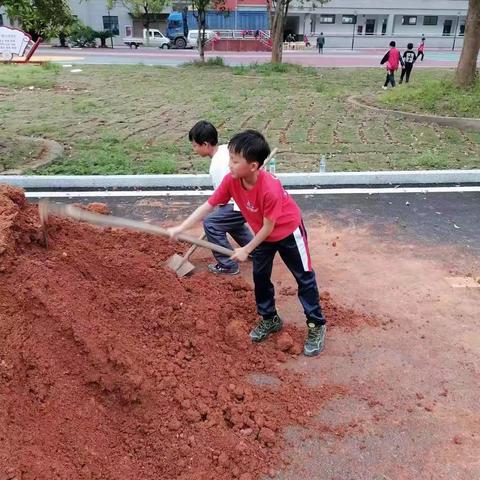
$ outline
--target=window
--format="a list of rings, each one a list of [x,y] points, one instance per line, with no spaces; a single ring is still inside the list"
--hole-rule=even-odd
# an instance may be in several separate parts
[[[403,16],[402,19],[402,25],[416,25],[417,23],[417,17],[415,16]]]
[[[438,16],[424,16],[423,22],[423,26],[424,25],[430,26],[437,25],[438,21]]]
[[[3,26],[3,17],[1,13],[0,16],[0,26]]]
[[[320,15],[320,23],[327,24],[334,24],[335,22],[335,15],[330,15],[324,14],[326,15]]]
[[[451,34],[453,22],[451,19],[446,19],[444,22],[443,31],[442,35],[445,36],[450,36]]]
[[[119,35],[119,27],[118,16],[103,16],[103,26],[104,30],[109,31],[114,35]]]
[[[383,21],[382,25],[382,29],[381,34],[384,35],[385,35],[387,30],[387,26],[388,20],[385,18]]]
[[[355,24],[356,22],[356,16],[354,15],[343,15],[342,18],[342,24]]]
[[[464,36],[465,30],[465,24],[462,24],[460,25],[459,36]]]

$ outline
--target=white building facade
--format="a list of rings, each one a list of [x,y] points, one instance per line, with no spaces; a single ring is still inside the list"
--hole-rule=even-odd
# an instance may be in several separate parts
[[[403,45],[411,41],[416,46],[420,38],[425,34],[427,47],[442,48],[462,47],[468,4],[468,0],[405,0],[401,2],[394,0],[332,0],[322,5],[314,0],[293,0],[288,13],[286,31],[300,35],[306,35],[310,38],[319,35],[322,31],[326,39],[326,47],[351,47],[352,43],[357,47],[386,47],[392,39]]]

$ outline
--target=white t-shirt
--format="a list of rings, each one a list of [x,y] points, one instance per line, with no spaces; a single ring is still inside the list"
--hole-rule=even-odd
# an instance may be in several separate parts
[[[228,145],[220,145],[211,160],[209,171],[213,185],[215,191],[221,183],[224,177],[228,174],[230,174],[229,165],[229,156]],[[239,207],[232,201],[228,203],[233,203],[235,211],[240,211]]]

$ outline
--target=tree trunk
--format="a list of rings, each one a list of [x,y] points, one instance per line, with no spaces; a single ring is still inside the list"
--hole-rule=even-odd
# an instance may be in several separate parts
[[[205,52],[204,48],[206,39],[205,37],[206,21],[206,15],[205,11],[200,10],[198,13],[198,45],[200,61],[203,62],[205,61]]]
[[[272,24],[272,48],[271,63],[282,63],[283,45],[283,40],[284,28],[286,17],[286,9],[288,5],[288,0],[278,0],[276,7],[274,16]]]
[[[476,78],[477,60],[480,48],[480,0],[469,0],[469,6],[465,28],[464,42],[461,55],[456,72],[456,83],[461,87],[468,87],[474,84]]]
[[[67,47],[66,43],[66,39],[67,37],[64,31],[60,31],[59,34],[60,47],[65,48]]]
[[[145,3],[144,7],[145,13],[145,20],[144,24],[146,31],[146,45],[149,46],[150,46],[150,21],[148,7]]]

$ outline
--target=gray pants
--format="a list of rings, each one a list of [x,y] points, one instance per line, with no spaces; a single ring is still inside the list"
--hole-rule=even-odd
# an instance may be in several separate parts
[[[219,207],[204,219],[203,225],[208,241],[227,248],[232,249],[231,245],[227,238],[227,233],[231,235],[234,240],[242,247],[249,243],[253,237],[251,231],[247,226],[244,218],[241,212],[233,210],[233,204],[226,204]],[[237,266],[237,263],[233,261],[227,256],[216,252],[212,252],[217,262],[223,267],[230,268]]]

